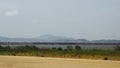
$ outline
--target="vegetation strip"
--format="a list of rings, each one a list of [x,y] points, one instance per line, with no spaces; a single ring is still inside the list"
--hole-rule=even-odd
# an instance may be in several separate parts
[[[115,46],[113,50],[109,50],[95,49],[83,49],[79,46],[74,46],[76,47],[71,46],[67,46],[66,49],[60,48],[61,47],[57,48],[53,47],[54,48],[40,48],[36,46],[31,46],[28,45],[24,46],[18,46],[14,47],[6,46],[0,46],[0,55],[7,55],[22,56],[32,56],[47,57],[54,57],[69,58],[74,58],[89,59],[95,59],[110,60],[116,60],[120,61],[120,46]]]

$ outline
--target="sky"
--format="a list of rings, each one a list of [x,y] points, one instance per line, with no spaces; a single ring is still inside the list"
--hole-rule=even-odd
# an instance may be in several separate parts
[[[120,41],[120,0],[0,0],[0,36],[10,37],[17,38],[15,37],[24,38],[28,38],[37,37],[43,35],[49,34],[53,35],[64,36],[70,37],[78,39],[87,39],[91,40],[102,39],[119,39]]]

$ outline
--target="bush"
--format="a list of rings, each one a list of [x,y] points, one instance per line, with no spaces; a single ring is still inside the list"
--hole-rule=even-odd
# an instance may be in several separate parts
[[[104,60],[108,60],[108,57],[105,57]]]
[[[113,48],[117,51],[120,51],[120,46],[116,45],[118,46],[116,46]]]
[[[56,50],[55,46],[54,48],[53,46],[52,50]]]
[[[67,46],[67,50],[73,50],[73,46]]]
[[[79,46],[75,46],[76,51],[77,50],[81,50],[81,47]]]
[[[58,49],[57,47],[57,51],[62,51],[63,49],[59,47]]]

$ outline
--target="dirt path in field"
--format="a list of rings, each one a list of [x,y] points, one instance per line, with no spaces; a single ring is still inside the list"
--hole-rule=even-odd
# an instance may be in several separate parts
[[[62,58],[49,58],[35,57],[31,57],[15,56],[0,56],[0,68],[120,68],[120,61],[109,61],[99,60],[95,60],[79,59],[68,59],[64,58],[66,59]]]

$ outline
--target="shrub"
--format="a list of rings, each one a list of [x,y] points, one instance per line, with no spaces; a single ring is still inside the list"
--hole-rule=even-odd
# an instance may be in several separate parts
[[[104,60],[108,60],[108,57],[104,57]]]
[[[62,51],[63,49],[59,47],[58,49],[57,47],[57,51]]]
[[[54,48],[53,46],[52,50],[56,50],[55,46]]]
[[[73,50],[73,46],[67,46],[67,50]]]
[[[117,51],[120,51],[120,46],[116,45],[118,46],[116,46],[113,48]]]
[[[75,46],[76,51],[77,50],[81,50],[81,47],[79,46]]]

